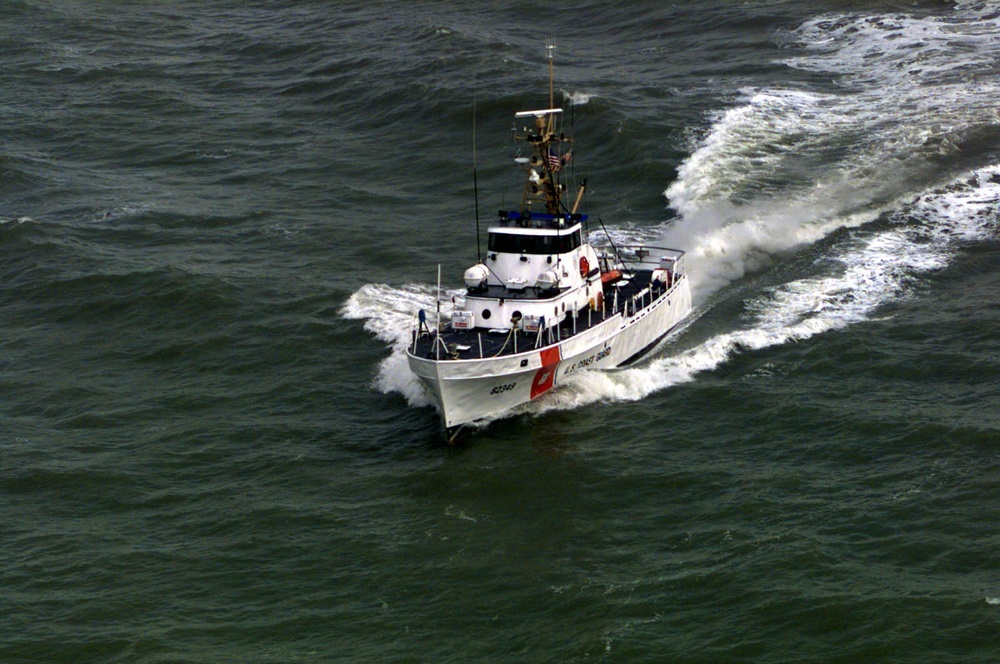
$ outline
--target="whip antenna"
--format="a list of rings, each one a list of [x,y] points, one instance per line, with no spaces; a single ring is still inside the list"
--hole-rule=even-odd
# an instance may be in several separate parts
[[[482,259],[480,235],[481,236],[479,215],[478,200],[477,158],[476,153],[477,134],[476,129],[477,103],[477,91],[474,91],[473,128],[473,143],[472,148],[473,170],[476,231],[477,257],[477,262],[481,262]]]
[[[550,75],[549,86],[549,108],[554,108],[554,63],[553,63],[555,44],[555,38],[550,36],[547,40],[546,46],[549,63],[549,71]]]

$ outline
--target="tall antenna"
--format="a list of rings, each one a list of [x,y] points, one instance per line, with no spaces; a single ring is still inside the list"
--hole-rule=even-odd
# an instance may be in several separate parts
[[[549,90],[550,94],[549,99],[549,108],[554,108],[554,89],[553,85],[554,77],[554,66],[553,61],[554,57],[555,41],[555,37],[549,37],[546,41],[546,46],[549,63],[550,77],[550,83]]]
[[[477,99],[478,91],[474,90],[473,130],[473,144],[472,148],[473,168],[475,209],[476,229],[477,257],[477,262],[481,262],[482,258],[480,235],[481,237],[478,201],[477,159],[476,154],[477,133],[476,132],[477,110]]]

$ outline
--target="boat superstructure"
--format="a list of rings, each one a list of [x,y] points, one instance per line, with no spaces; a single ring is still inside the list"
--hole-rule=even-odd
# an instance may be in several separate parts
[[[580,185],[569,208],[565,172],[573,154],[573,137],[560,130],[563,110],[552,105],[552,52],[549,46],[550,79],[549,108],[517,112],[514,119],[523,126],[514,139],[530,147],[531,155],[514,159],[526,175],[519,208],[500,210],[488,233],[487,253],[464,273],[466,293],[444,319],[439,310],[430,316],[421,310],[407,353],[409,366],[433,394],[450,436],[464,424],[494,417],[551,390],[572,375],[585,370],[614,368],[632,363],[650,350],[691,311],[691,294],[682,251],[665,247],[639,246],[596,248],[588,240],[588,215],[578,212],[587,184]]]

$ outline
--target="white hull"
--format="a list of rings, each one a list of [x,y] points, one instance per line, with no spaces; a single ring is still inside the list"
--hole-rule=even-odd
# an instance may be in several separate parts
[[[468,423],[496,416],[538,397],[561,384],[569,376],[585,370],[614,368],[634,361],[659,341],[691,311],[691,296],[688,278],[679,279],[667,294],[629,316],[618,313],[580,333],[548,346],[493,358],[455,359],[428,359],[408,353],[409,366],[435,397],[445,426],[449,430]]]

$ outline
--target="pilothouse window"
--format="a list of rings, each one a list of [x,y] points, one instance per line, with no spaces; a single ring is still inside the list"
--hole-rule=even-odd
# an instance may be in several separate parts
[[[489,233],[489,250],[493,252],[537,254],[562,254],[567,253],[582,245],[582,235],[579,229],[570,234],[564,235],[527,235],[503,233]]]

